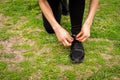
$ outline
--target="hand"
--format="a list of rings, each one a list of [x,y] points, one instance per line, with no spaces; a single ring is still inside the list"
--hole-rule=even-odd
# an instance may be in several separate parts
[[[59,29],[55,30],[56,35],[59,41],[65,46],[71,46],[72,44],[73,39],[66,30],[60,27]]]
[[[90,25],[89,25],[85,23],[82,28],[80,32],[77,34],[76,39],[77,40],[81,42],[84,42],[89,36],[90,38]]]

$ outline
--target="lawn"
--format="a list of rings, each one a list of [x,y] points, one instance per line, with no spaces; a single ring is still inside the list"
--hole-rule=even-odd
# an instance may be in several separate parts
[[[69,55],[70,47],[65,47],[60,43],[59,42],[56,37],[55,34],[48,34],[45,30],[42,23],[41,12],[37,0],[0,0],[0,80],[120,80],[120,7],[119,0],[100,0],[100,2],[91,30],[91,37],[82,44],[84,44],[86,56],[84,62],[80,64],[74,64],[70,62]],[[70,32],[70,23],[69,16],[64,16],[63,15],[61,24],[64,28]],[[86,2],[86,6],[84,20],[85,20],[88,10],[88,2]]]

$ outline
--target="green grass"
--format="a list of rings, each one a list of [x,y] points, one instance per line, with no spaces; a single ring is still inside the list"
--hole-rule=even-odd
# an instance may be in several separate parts
[[[6,58],[10,58],[10,59],[15,57],[13,53],[1,53],[0,55],[1,59],[2,57]]]
[[[0,71],[5,69],[7,66],[8,65],[4,62],[0,61]]]
[[[120,67],[119,65],[116,65],[111,68],[104,66],[104,68],[102,68],[92,76],[87,79],[90,80],[100,80],[104,79],[111,80],[112,77],[114,79],[112,80],[116,79],[117,76],[117,78],[120,77],[119,70],[120,70],[119,66]],[[99,77],[99,78],[98,79],[98,77]]]
[[[100,1],[100,5],[99,9],[95,18],[95,21],[94,21],[91,34],[92,34],[92,37],[98,37],[98,38],[100,37],[115,40],[113,39],[118,40],[120,40],[120,34],[119,36],[120,32],[120,28],[119,24],[120,18],[117,17],[120,17],[119,12],[120,14],[120,11],[118,9],[120,6],[120,5],[118,2],[117,4],[118,0],[114,1],[116,2],[112,1],[106,0],[104,1]]]
[[[32,52],[27,52],[22,55],[25,57],[33,57],[34,55],[34,53]]]
[[[0,40],[5,40],[9,38],[10,36],[10,35],[7,31],[6,29],[0,29]]]
[[[84,42],[85,52],[86,54],[84,62],[80,64],[74,64],[70,62],[69,55],[70,47],[64,47],[57,39],[55,35],[56,34],[48,34],[43,27],[41,13],[37,0],[0,0],[0,25],[2,24],[4,26],[0,26],[0,76],[0,80],[119,80],[120,78],[120,57],[120,24],[119,26],[120,18],[120,13],[119,6],[120,8],[119,0],[111,1],[113,0],[100,0],[100,4],[93,23],[91,30],[91,37],[87,40]],[[69,16],[63,16],[62,19],[61,25],[70,32],[70,28],[71,28]],[[88,2],[86,2],[86,6],[84,20],[85,20],[88,10]]]

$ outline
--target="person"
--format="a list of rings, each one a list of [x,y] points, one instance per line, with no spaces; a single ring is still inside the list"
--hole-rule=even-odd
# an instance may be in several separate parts
[[[64,0],[39,0],[39,4],[42,11],[42,15],[43,21],[44,26],[47,32],[51,34],[51,33],[55,33],[59,41],[65,46],[71,46],[70,55],[70,60],[75,63],[79,63],[83,62],[85,54],[84,49],[82,43],[83,42],[90,36],[90,28],[92,24],[93,20],[94,17],[99,3],[99,0],[90,0],[89,10],[88,15],[83,25],[82,24],[83,17],[85,6],[85,0],[69,0],[69,10],[71,25],[71,29],[72,37],[60,24],[61,16],[63,12],[62,7],[63,2],[64,4]]]

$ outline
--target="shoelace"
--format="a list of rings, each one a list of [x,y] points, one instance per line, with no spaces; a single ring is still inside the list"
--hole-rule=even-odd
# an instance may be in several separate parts
[[[81,43],[80,42],[76,40],[76,35],[74,33],[72,36],[74,40],[73,43],[75,44],[73,46],[78,49],[81,49],[82,50],[82,46],[81,45],[83,44]],[[80,47],[80,46],[81,46],[81,47]]]

